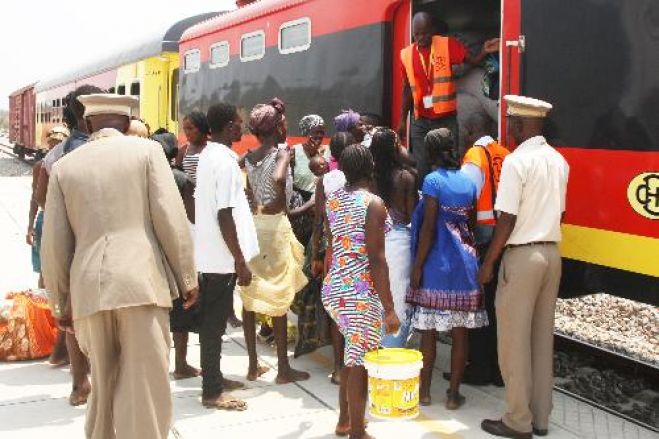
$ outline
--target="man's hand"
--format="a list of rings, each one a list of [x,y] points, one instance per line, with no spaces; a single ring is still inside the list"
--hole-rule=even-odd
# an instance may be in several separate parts
[[[66,314],[68,315],[63,315],[59,318],[55,320],[59,329],[67,333],[74,334],[73,322],[72,318],[70,314]]]
[[[488,263],[484,263],[481,267],[478,274],[478,279],[481,285],[485,285],[492,281],[494,273],[494,269],[493,264]]]
[[[194,306],[197,302],[199,297],[199,289],[200,288],[196,287],[186,292],[183,296],[184,301],[183,306],[184,309],[187,310]]]
[[[237,282],[238,286],[249,286],[252,281],[252,272],[244,261],[236,261],[235,266],[237,277]]]
[[[483,46],[483,52],[489,54],[495,53],[499,51],[500,42],[500,38],[494,38],[485,42]]]
[[[35,233],[33,228],[31,227],[29,227],[27,231],[26,238],[26,242],[29,246],[33,246],[34,244]]]
[[[399,331],[400,326],[400,322],[394,310],[390,308],[390,310],[385,312],[384,322],[385,328],[385,334],[393,334]]]

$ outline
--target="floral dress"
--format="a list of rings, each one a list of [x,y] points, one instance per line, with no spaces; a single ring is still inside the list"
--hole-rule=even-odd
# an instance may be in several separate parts
[[[364,190],[348,191],[342,188],[329,195],[326,204],[326,209],[330,230],[332,234],[332,261],[322,289],[322,301],[325,308],[337,325],[345,340],[344,364],[349,367],[363,366],[365,354],[380,347],[382,336],[383,307],[373,285],[365,240],[365,223],[369,204],[376,196]]]

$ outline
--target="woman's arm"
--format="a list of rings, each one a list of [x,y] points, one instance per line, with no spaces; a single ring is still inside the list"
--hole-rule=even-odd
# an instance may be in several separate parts
[[[438,217],[439,207],[438,199],[428,195],[424,195],[424,216],[419,238],[418,239],[418,246],[411,277],[410,286],[414,289],[420,288],[423,268],[427,257],[435,241],[436,222]]]
[[[393,333],[398,330],[400,323],[395,313],[389,278],[389,270],[385,255],[384,233],[386,216],[387,215],[385,205],[379,198],[375,198],[369,204],[367,213],[365,229],[365,239],[368,258],[375,290],[379,297],[385,312],[385,325],[387,333]]]
[[[180,168],[182,167],[182,163],[185,156],[189,145],[187,144],[179,148],[179,149],[174,163],[175,167]]]
[[[404,192],[405,200],[405,209],[404,213],[407,224],[411,221],[411,218],[415,208],[418,203],[418,192],[416,186],[416,179],[414,175],[410,172],[404,169],[401,174],[402,176],[401,180]]]
[[[38,209],[38,204],[36,200],[37,193],[40,173],[42,167],[42,163],[43,162],[39,161],[34,164],[32,171],[32,188],[29,211],[28,218],[28,226],[27,230],[26,239],[27,244],[31,246],[34,241],[34,223]]]

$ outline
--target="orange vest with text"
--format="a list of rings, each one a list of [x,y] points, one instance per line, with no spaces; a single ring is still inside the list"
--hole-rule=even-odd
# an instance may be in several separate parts
[[[467,151],[462,163],[470,163],[478,166],[481,170],[484,177],[484,183],[477,204],[477,223],[492,225],[496,224],[496,219],[494,209],[494,203],[499,183],[502,166],[504,159],[510,152],[504,147],[494,141],[485,146],[474,146]],[[488,153],[490,158],[488,161]]]
[[[432,76],[432,88],[431,92],[433,109],[438,114],[455,112],[457,109],[456,86],[453,78],[449,49],[449,37],[434,36],[432,40],[431,54]],[[406,72],[408,81],[410,86],[414,101],[414,107],[415,117],[418,117],[419,109],[424,105],[423,98],[426,91],[418,84],[414,73],[413,56],[420,56],[418,49],[412,44],[401,51],[401,60]]]

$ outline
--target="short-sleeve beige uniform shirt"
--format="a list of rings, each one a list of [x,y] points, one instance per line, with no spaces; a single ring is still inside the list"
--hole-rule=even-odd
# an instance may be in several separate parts
[[[538,242],[561,242],[561,218],[566,206],[566,193],[569,171],[569,167],[562,155],[547,143],[544,137],[538,136],[525,141],[507,157],[503,164],[495,206],[495,210],[517,216],[515,227],[506,245],[517,245]]]

